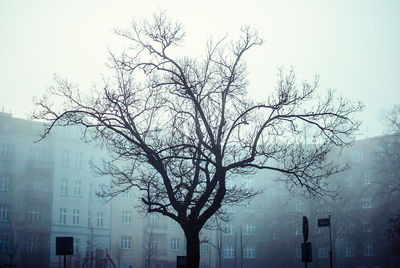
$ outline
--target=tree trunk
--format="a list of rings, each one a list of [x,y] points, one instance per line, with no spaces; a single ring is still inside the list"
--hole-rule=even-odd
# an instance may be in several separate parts
[[[185,231],[187,242],[186,251],[187,249],[187,256],[188,266],[186,267],[195,268],[199,268],[200,258],[200,244],[199,233],[198,231],[188,230],[189,231]]]

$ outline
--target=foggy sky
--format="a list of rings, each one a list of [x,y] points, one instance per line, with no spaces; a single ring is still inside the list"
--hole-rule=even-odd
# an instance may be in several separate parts
[[[315,73],[320,75],[321,88],[334,88],[355,101],[362,101],[366,106],[366,111],[359,118],[364,121],[361,138],[383,134],[378,116],[381,110],[387,110],[400,101],[400,88],[398,80],[400,76],[400,1],[381,0],[321,1],[248,1],[164,1],[92,0],[88,1],[34,0],[2,0],[0,4],[0,107],[12,112],[13,116],[26,118],[32,110],[32,97],[40,94],[53,83],[53,73],[65,78],[85,89],[107,72],[105,65],[108,50],[117,51],[123,46],[122,39],[113,34],[113,28],[128,28],[131,19],[151,18],[152,13],[165,10],[169,16],[182,23],[187,33],[183,50],[186,54],[199,55],[204,52],[206,38],[210,36],[219,39],[227,34],[234,39],[241,26],[248,25],[257,29],[264,42],[263,46],[253,49],[247,57],[250,84],[249,94],[255,98],[265,98],[274,85],[278,67],[295,67],[299,81],[312,80]]]

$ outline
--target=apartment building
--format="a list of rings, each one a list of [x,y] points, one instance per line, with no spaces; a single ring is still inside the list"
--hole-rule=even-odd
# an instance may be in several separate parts
[[[111,205],[96,194],[101,188],[101,184],[110,182],[105,178],[100,178],[94,175],[90,163],[100,164],[102,158],[106,157],[104,151],[90,144],[84,143],[80,140],[80,129],[68,127],[69,128],[57,128],[52,135],[54,146],[54,171],[52,195],[52,213],[51,248],[50,253],[52,265],[59,263],[59,257],[55,255],[55,238],[59,236],[74,236],[74,256],[69,261],[78,265],[86,261],[94,263],[96,258],[98,263],[100,259],[105,259],[105,250],[110,248]]]
[[[352,268],[372,268],[399,267],[399,257],[392,254],[390,247],[391,242],[387,235],[387,229],[389,218],[399,210],[399,193],[392,189],[388,191],[385,172],[379,169],[379,156],[384,136],[369,139],[357,141],[353,146],[344,150],[341,154],[331,156],[344,163],[349,163],[349,169],[328,179],[328,188],[339,192],[337,198],[324,197],[307,199],[298,191],[289,192],[285,184],[274,180],[277,174],[269,172],[260,172],[250,179],[257,189],[264,189],[263,193],[250,202],[247,206],[239,206],[227,209],[232,215],[232,220],[225,224],[221,235],[222,255],[221,267],[303,267],[301,260],[301,245],[303,241],[302,228],[302,219],[304,215],[308,217],[310,231],[309,240],[312,244],[313,260],[308,267],[329,267],[329,253],[330,249],[329,228],[317,226],[318,219],[331,217],[333,262],[335,267]]]
[[[52,161],[53,144],[49,139],[40,144],[35,144],[34,141],[41,125],[25,120],[12,118],[10,113],[0,113],[0,243],[0,261],[1,265],[12,262],[28,267],[48,267],[49,259],[51,224],[51,209],[52,203],[51,198],[54,169]]]
[[[34,143],[42,129],[41,123],[15,118],[9,113],[0,113],[0,265],[13,263],[23,267],[59,267],[61,260],[55,253],[55,238],[59,236],[74,236],[74,255],[68,258],[69,267],[81,267],[83,263],[106,267],[105,250],[109,251],[115,264],[120,268],[167,268],[176,267],[176,257],[186,255],[186,242],[184,234],[179,225],[171,219],[155,214],[148,214],[138,209],[138,196],[133,190],[124,192],[108,203],[96,195],[102,183],[108,184],[108,179],[95,176],[89,163],[100,163],[102,158],[107,156],[104,151],[91,144],[81,142],[79,128],[57,128],[47,139]],[[231,217],[231,221],[218,223],[217,228],[204,228],[200,236],[201,244],[200,268],[239,267],[301,267],[302,217],[308,216],[310,228],[309,239],[312,243],[313,260],[309,267],[327,267],[329,263],[329,228],[318,228],[317,220],[331,215],[333,258],[335,267],[353,268],[358,267],[368,268],[399,267],[399,258],[391,254],[390,243],[386,231],[389,217],[399,210],[399,195],[397,191],[388,189],[385,178],[377,160],[384,137],[377,137],[356,142],[351,148],[345,149],[339,157],[335,154],[335,159],[351,165],[348,170],[330,178],[328,187],[341,193],[336,199],[328,198],[306,199],[297,191],[289,192],[285,184],[274,180],[277,175],[270,172],[260,172],[249,178],[236,179],[244,186],[264,190],[249,203],[223,208]]]
[[[108,182],[108,178],[101,178],[94,176],[90,168],[89,161],[99,161],[104,154],[95,145],[83,143],[79,138],[79,130],[71,128],[58,128],[47,138],[37,143],[40,134],[44,126],[40,123],[18,118],[13,118],[11,114],[1,112],[0,117],[0,265],[7,264],[15,264],[22,267],[58,267],[61,261],[59,257],[55,255],[55,238],[59,236],[74,236],[74,256],[68,257],[69,266],[81,264],[85,261],[90,262],[90,255],[99,261],[104,259],[105,250],[110,248],[110,220],[111,206],[95,194],[100,184]]]

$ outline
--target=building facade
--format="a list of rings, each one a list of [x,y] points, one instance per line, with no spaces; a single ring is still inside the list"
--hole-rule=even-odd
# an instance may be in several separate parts
[[[175,268],[177,256],[186,256],[186,240],[183,231],[177,222],[169,218],[155,214],[148,214],[138,209],[137,196],[134,191],[126,191],[119,196],[114,198],[112,202],[111,245],[112,258],[117,267],[122,268]],[[201,262],[200,267],[205,268],[215,267],[215,253],[211,245],[214,241],[214,231],[205,229],[200,236],[203,242],[201,245]]]
[[[260,172],[248,180],[257,189],[264,189],[263,193],[251,201],[249,205],[226,208],[231,214],[232,220],[222,228],[222,261],[220,267],[303,267],[301,245],[304,241],[302,228],[303,216],[307,216],[309,224],[309,240],[312,244],[312,261],[307,267],[329,267],[330,247],[332,243],[333,263],[334,267],[351,268],[371,268],[400,267],[399,257],[391,253],[391,242],[388,236],[389,221],[400,209],[399,189],[392,186],[393,182],[388,182],[386,178],[389,174],[380,168],[382,145],[388,141],[384,136],[357,141],[352,147],[343,150],[340,155],[332,154],[331,158],[342,163],[349,163],[349,168],[345,171],[328,178],[327,188],[338,194],[333,197],[326,197],[306,198],[298,191],[289,192],[284,183],[274,180],[277,174]],[[331,242],[328,227],[318,227],[318,219],[327,218],[331,215]],[[400,185],[398,178],[395,185]]]
[[[9,113],[0,113],[0,265],[15,264],[19,267],[58,267],[61,261],[60,257],[55,255],[55,238],[59,236],[72,236],[74,240],[74,255],[67,258],[71,268],[75,263],[77,267],[84,262],[92,263],[104,261],[105,250],[110,248],[110,220],[111,206],[95,195],[101,183],[107,183],[108,179],[95,177],[90,168],[89,161],[99,161],[103,153],[94,145],[83,143],[79,138],[79,130],[70,128],[56,128],[49,137],[39,142],[39,135],[43,130],[43,124],[23,119],[14,118]]]
[[[103,184],[109,183],[109,179],[95,176],[90,164],[100,164],[102,159],[107,157],[104,150],[81,141],[79,128],[57,128],[45,139],[36,143],[43,127],[41,123],[15,118],[9,113],[0,113],[0,265],[15,264],[19,267],[59,267],[63,259],[55,254],[55,237],[72,236],[74,240],[74,255],[68,258],[68,267],[113,267],[105,252],[110,252],[112,262],[119,268],[176,268],[176,257],[186,255],[186,240],[180,225],[168,218],[153,214],[147,215],[138,208],[138,195],[133,189],[123,192],[108,203],[96,194]],[[382,144],[390,143],[383,136],[359,141],[339,155],[332,155],[331,158],[349,164],[349,169],[328,179],[328,188],[340,194],[334,198],[324,197],[307,199],[298,191],[289,192],[285,184],[276,180],[278,175],[268,172],[260,172],[248,178],[238,178],[234,180],[244,187],[263,189],[262,193],[248,203],[222,208],[230,220],[226,222],[216,221],[206,226],[200,236],[200,268],[211,268],[304,267],[301,261],[302,225],[303,215],[308,217],[310,233],[309,240],[312,244],[313,259],[308,267],[329,267],[330,243],[333,248],[333,262],[335,267],[350,268],[385,268],[400,267],[399,258],[393,255],[390,248],[391,242],[387,234],[388,221],[399,209],[399,190],[389,186],[387,172],[382,171]],[[317,220],[331,215],[332,240],[329,242],[329,228],[317,226]]]

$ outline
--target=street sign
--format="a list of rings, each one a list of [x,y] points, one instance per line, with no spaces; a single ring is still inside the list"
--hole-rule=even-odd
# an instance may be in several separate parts
[[[309,231],[308,220],[306,216],[303,216],[303,234],[304,242],[307,242],[309,234]]]
[[[177,256],[177,268],[188,268],[187,260],[187,256]]]
[[[312,247],[311,242],[305,242],[307,243],[302,243],[302,261],[303,263],[312,262]]]
[[[323,219],[318,219],[318,227],[326,227],[330,226],[330,218],[321,218]]]
[[[56,237],[56,255],[73,255],[73,237]]]

